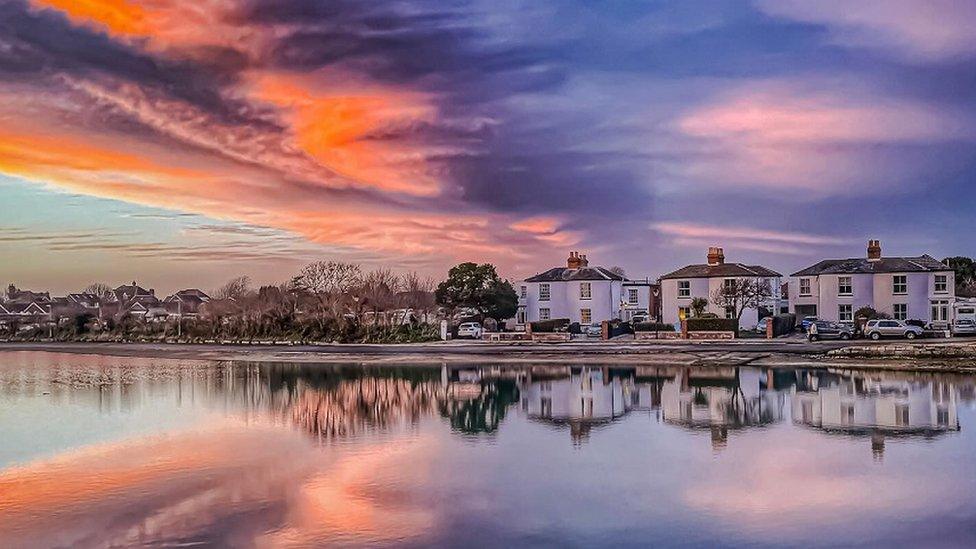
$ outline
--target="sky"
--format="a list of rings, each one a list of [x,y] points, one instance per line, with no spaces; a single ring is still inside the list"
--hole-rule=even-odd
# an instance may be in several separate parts
[[[976,255],[972,234],[976,208],[976,2],[970,0],[817,0],[589,2],[584,0],[320,0],[0,0],[0,282],[67,292],[97,281],[117,284],[134,280],[163,292],[189,286],[211,289],[235,275],[247,274],[257,283],[284,281],[313,259],[340,260],[443,278],[449,266],[460,261],[494,262],[503,276],[517,279],[563,263],[570,250],[585,252],[593,264],[622,266],[631,278],[656,277],[689,263],[703,263],[708,246],[723,246],[727,261],[761,264],[786,274],[827,257],[862,257],[868,238],[881,239],[885,255]]]

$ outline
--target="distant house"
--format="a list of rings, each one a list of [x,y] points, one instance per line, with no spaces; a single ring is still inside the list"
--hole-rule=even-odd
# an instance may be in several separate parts
[[[691,316],[691,303],[694,298],[703,298],[708,300],[707,312],[713,313],[723,318],[734,318],[737,311],[726,310],[712,302],[712,296],[726,284],[733,280],[751,280],[768,283],[771,290],[771,298],[758,308],[751,307],[744,309],[739,319],[740,328],[750,328],[755,326],[760,318],[774,314],[780,310],[781,274],[763,266],[738,263],[726,263],[723,249],[719,247],[711,247],[708,252],[706,264],[695,264],[686,266],[661,277],[662,312],[663,322],[676,323],[681,319]]]
[[[555,267],[524,280],[518,285],[519,301],[516,324],[521,325],[536,321],[563,318],[582,324],[590,324],[621,318],[622,313],[629,311],[646,310],[650,299],[647,295],[651,290],[651,284],[643,284],[636,282],[624,294],[625,277],[606,268],[597,266],[591,267],[585,254],[571,251],[565,267]],[[629,290],[636,290],[636,303],[629,304]]]
[[[8,287],[1,301],[8,303],[19,303],[23,304],[36,302],[40,304],[52,302],[49,292],[35,292],[28,290],[21,290],[11,283]]]
[[[792,274],[790,278],[790,308],[799,316],[814,316],[826,320],[853,323],[855,311],[863,307],[868,307],[899,320],[915,319],[927,322],[949,322],[955,298],[954,272],[951,268],[928,255],[908,257],[883,257],[880,240],[869,240],[866,257],[858,258],[824,260]]]
[[[166,311],[171,314],[186,318],[195,318],[200,314],[202,305],[210,300],[209,295],[198,289],[183,289],[165,298],[163,302]]]
[[[144,289],[133,281],[131,285],[123,285],[113,289],[101,305],[100,316],[104,318],[111,316],[117,319],[127,315],[145,319],[152,308],[165,312],[161,301],[156,297],[153,289]]]

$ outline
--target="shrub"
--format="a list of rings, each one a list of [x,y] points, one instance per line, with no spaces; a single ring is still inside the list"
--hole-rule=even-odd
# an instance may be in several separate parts
[[[554,319],[543,321],[531,322],[530,325],[531,332],[540,333],[546,333],[566,331],[570,323],[569,318],[562,318],[560,319]]]
[[[729,332],[738,332],[738,319],[708,318],[690,318],[685,321],[689,332],[694,331]]]
[[[650,322],[642,322],[634,325],[634,332],[672,332],[676,330],[673,324]]]
[[[700,315],[694,317],[692,318],[705,319],[718,319],[719,317],[716,313],[706,312],[705,312]]]
[[[568,325],[567,331],[572,334],[581,334],[582,332],[580,324],[576,322],[574,322]]]
[[[782,314],[771,317],[767,322],[772,322],[773,328],[773,336],[784,335],[793,332],[797,323],[795,314]]]

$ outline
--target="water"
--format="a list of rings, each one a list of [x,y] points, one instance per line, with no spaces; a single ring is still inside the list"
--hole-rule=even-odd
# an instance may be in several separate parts
[[[976,539],[976,378],[956,375],[740,368],[702,369],[549,365],[512,369],[489,365],[454,368],[412,366],[384,367],[225,363],[11,352],[0,354],[0,547],[221,545],[266,547],[394,545],[415,546],[973,546]]]

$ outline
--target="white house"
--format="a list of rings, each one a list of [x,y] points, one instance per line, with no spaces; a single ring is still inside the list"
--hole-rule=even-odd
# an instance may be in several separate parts
[[[622,306],[629,297],[623,294],[625,277],[602,267],[589,267],[586,255],[571,251],[566,267],[556,267],[526,279],[519,286],[519,305],[516,320],[517,325],[543,320],[563,318],[582,324],[590,324],[620,318]],[[650,293],[650,286],[636,286],[635,289],[645,288]],[[638,294],[638,302],[635,307],[639,306],[640,300]]]
[[[724,318],[734,318],[737,311],[729,310],[712,302],[712,296],[731,280],[747,280],[770,284],[771,298],[758,308],[749,307],[744,309],[739,319],[740,328],[754,328],[760,318],[774,314],[780,310],[781,274],[762,266],[737,263],[726,263],[723,249],[719,247],[712,247],[708,249],[707,264],[688,265],[661,277],[662,321],[666,323],[676,323],[681,319],[692,315],[691,303],[694,298],[703,298],[709,301],[706,311]]]
[[[929,255],[914,257],[883,257],[879,240],[869,240],[866,258],[828,259],[792,274],[789,283],[790,310],[799,316],[814,316],[826,320],[853,323],[855,311],[867,306],[900,320],[916,319],[927,322],[950,322],[954,298],[954,271]]]

